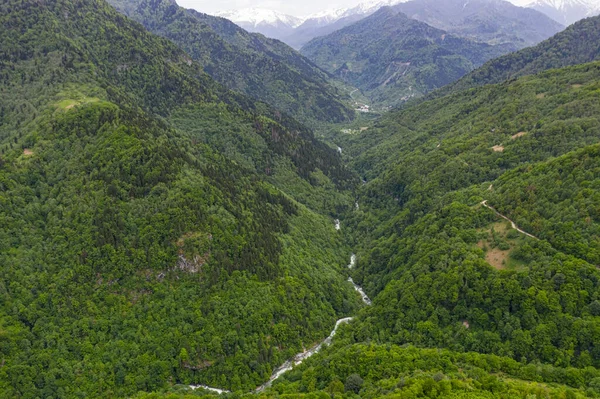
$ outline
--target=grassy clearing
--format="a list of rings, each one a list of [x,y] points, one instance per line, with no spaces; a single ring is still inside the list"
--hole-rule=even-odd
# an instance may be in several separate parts
[[[75,107],[83,104],[92,103],[100,101],[100,98],[83,96],[78,99],[73,99],[71,98],[60,101],[56,104],[57,109],[67,111]]]
[[[493,267],[498,270],[511,269],[511,270],[520,269],[526,267],[524,263],[511,256],[515,249],[519,247],[524,241],[524,237],[511,227],[510,223],[506,221],[494,223],[484,228],[478,230],[479,240],[476,245],[484,251],[486,261]]]

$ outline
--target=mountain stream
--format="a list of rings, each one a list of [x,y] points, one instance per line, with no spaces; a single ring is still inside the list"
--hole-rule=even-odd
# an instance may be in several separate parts
[[[329,345],[336,333],[340,325],[350,322],[354,317],[346,317],[336,321],[334,328],[331,332],[328,337],[308,350],[299,353],[274,370],[269,380],[262,385],[256,388],[255,392],[261,392],[270,386],[275,380],[295,366],[300,364],[307,359],[320,351],[324,345]],[[363,302],[367,305],[371,305],[372,303],[370,299],[361,287],[354,283],[352,278],[348,276],[348,281],[351,282],[354,288],[361,296]],[[218,394],[229,393],[231,391],[211,387],[204,385],[190,385],[189,387],[193,389],[201,388]],[[348,268],[349,269],[353,269],[356,264],[356,255],[352,254]]]

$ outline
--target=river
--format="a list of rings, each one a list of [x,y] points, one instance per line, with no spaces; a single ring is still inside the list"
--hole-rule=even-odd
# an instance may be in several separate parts
[[[297,354],[293,357],[274,370],[269,380],[262,385],[256,388],[255,392],[261,392],[272,385],[272,383],[282,375],[293,368],[295,366],[300,364],[305,360],[317,353],[321,350],[323,346],[331,344],[332,340],[336,333],[340,325],[350,322],[354,317],[346,317],[336,321],[335,325],[328,337],[308,350]],[[352,278],[348,276],[348,281],[351,282],[354,288],[361,296],[363,302],[367,305],[371,305],[372,303],[370,299],[361,287],[354,283]],[[190,385],[189,387],[193,389],[202,388],[218,394],[229,393],[231,391],[211,387],[204,385]],[[356,255],[352,254],[348,268],[351,269],[356,265]]]
[[[351,321],[354,317],[348,317],[337,320],[334,328],[328,337],[318,344],[313,347],[309,350],[298,354],[284,363],[273,372],[271,378],[265,383],[256,389],[256,392],[261,392],[270,387],[273,382],[282,375],[293,368],[295,366],[300,364],[308,358],[319,352],[324,345],[329,345],[336,333],[338,328],[341,324],[347,323]]]

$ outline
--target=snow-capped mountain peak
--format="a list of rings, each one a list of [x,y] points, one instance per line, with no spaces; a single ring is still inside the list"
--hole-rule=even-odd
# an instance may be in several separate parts
[[[304,20],[318,20],[324,23],[330,23],[335,21],[343,17],[343,15],[348,9],[328,9],[310,15],[304,18]]]
[[[368,15],[373,13],[382,7],[389,6],[408,1],[409,0],[375,0],[373,1],[363,2],[354,7],[337,9],[331,9],[310,15],[304,19],[307,20],[318,20],[327,23],[331,23],[343,18],[356,15]]]
[[[369,0],[349,8],[333,9],[326,10],[304,17],[298,17],[289,15],[269,9],[255,8],[238,9],[214,13],[214,15],[225,18],[235,23],[248,31],[261,33],[265,36],[291,42],[291,37],[299,30],[312,29],[315,33],[321,28],[334,25],[340,21],[344,24],[348,24],[374,13],[381,7],[393,5],[410,0]],[[298,48],[313,37],[308,34],[301,35],[301,39],[294,45]],[[335,25],[338,29],[343,27]]]
[[[371,0],[349,8],[329,9],[304,17],[297,17],[278,12],[273,10],[260,8],[249,8],[224,11],[215,13],[216,16],[222,17],[230,20],[247,28],[257,28],[261,26],[286,26],[294,29],[309,20],[322,24],[329,24],[349,16],[360,15],[366,16],[377,11],[380,7],[393,5],[409,0]]]
[[[540,4],[548,5],[558,10],[564,9],[575,6],[580,6],[592,9],[599,7],[594,1],[586,0],[536,0],[531,5]]]
[[[533,8],[544,13],[562,24],[569,25],[583,18],[594,16],[600,14],[600,0],[535,0],[534,2],[528,5],[528,7]]]
[[[278,12],[273,10],[257,8],[247,8],[225,11],[216,13],[215,15],[228,19],[236,23],[242,23],[254,26],[255,28],[261,25],[286,25],[292,28],[296,27],[302,23],[303,19]]]

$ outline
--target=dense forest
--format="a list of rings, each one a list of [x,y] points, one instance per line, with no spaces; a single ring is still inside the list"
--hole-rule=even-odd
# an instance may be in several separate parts
[[[597,19],[587,19],[528,52],[527,64],[551,66],[463,88],[455,86],[375,118],[325,126],[318,133],[337,145],[328,145],[289,113],[223,86],[206,73],[208,55],[189,38],[209,32],[228,46],[258,37],[209,25],[225,22],[182,10],[170,2],[142,2],[136,11],[120,9],[143,23],[131,21],[103,0],[60,0],[49,2],[6,0],[0,8],[0,99],[0,398],[134,397],[139,398],[216,397],[216,387],[229,398],[569,398],[600,397],[600,62],[573,62],[571,52],[557,52],[552,44],[570,36],[588,55],[596,52],[597,42],[583,38],[598,35]],[[322,342],[336,328],[332,343],[290,370],[261,392],[255,392],[284,362]],[[353,282],[362,286],[372,301],[362,301]],[[495,73],[488,63],[472,75]],[[262,37],[254,45],[268,45]]]
[[[333,216],[353,201],[343,190],[353,187],[355,179],[332,149],[315,140],[308,129],[265,105],[233,93],[214,82],[188,56],[171,43],[150,34],[100,0],[64,1],[40,4],[10,0],[0,5],[1,36],[1,72],[0,253],[1,275],[0,390],[2,397],[121,397],[165,387],[174,382],[191,383],[203,382],[234,389],[256,387],[285,359],[328,334],[338,317],[355,312],[360,300],[341,272],[351,252],[334,228]],[[317,203],[304,193],[314,187],[331,200]]]
[[[589,375],[586,381],[569,382],[567,375],[550,380],[597,395],[593,381],[600,366],[600,276],[597,253],[599,239],[598,154],[599,122],[597,118],[600,64],[593,63],[548,72],[498,84],[459,92],[387,114],[362,134],[344,134],[337,138],[367,183],[359,191],[360,210],[350,213],[345,221],[351,227],[359,264],[352,276],[374,297],[373,306],[364,310],[347,336],[349,346],[369,341],[378,345],[414,345],[420,348],[444,348],[457,353],[477,352],[513,359],[524,365],[550,365]],[[560,390],[545,397],[564,397]],[[497,213],[515,221],[514,226]],[[511,390],[506,386],[497,392]]]
[[[302,54],[330,73],[362,90],[372,103],[387,106],[396,106],[412,98],[417,97],[455,81],[491,59],[507,53],[513,48],[511,44],[491,45],[474,41],[454,35],[411,18],[395,8],[384,7],[375,13],[353,24],[325,36],[313,39],[301,49]]]
[[[531,74],[539,73],[549,69],[566,67],[598,60],[600,56],[600,17],[591,17],[573,24],[563,31],[535,46],[491,60],[482,67],[474,71],[458,81],[442,89],[436,95],[447,94],[454,91],[488,84],[499,83],[505,80]]]
[[[206,72],[217,81],[230,88],[267,103],[295,117],[299,120],[312,125],[325,122],[346,122],[354,118],[354,112],[343,100],[334,83],[330,82],[331,77],[284,43],[245,31],[228,20],[199,13],[193,10],[187,10],[168,0],[112,0],[108,2],[126,15],[141,23],[151,32],[169,39],[186,51],[193,59],[201,64]]]

